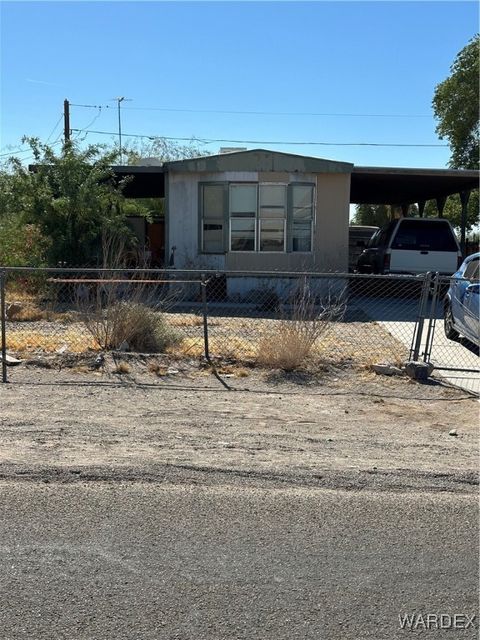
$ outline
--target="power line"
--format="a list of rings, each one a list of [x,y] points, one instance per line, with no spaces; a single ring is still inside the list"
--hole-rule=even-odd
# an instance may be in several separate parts
[[[26,149],[13,150],[7,153],[4,153],[0,154],[0,157],[4,157],[9,156],[11,157],[19,154],[30,153],[30,156],[22,158],[22,162],[35,156],[31,155],[31,148],[24,148]],[[61,141],[58,136],[56,140],[48,145],[51,147],[58,145]],[[62,116],[63,118],[63,113]]]
[[[243,115],[288,116],[304,116],[327,117],[347,117],[370,118],[432,118],[432,114],[393,114],[371,113],[343,113],[321,112],[289,112],[246,110],[220,110],[198,109],[183,108],[161,107],[122,107],[126,110],[149,111],[192,113],[219,114]],[[71,106],[83,108],[115,108],[109,105],[71,104]]]
[[[95,116],[83,129],[83,130],[88,131],[89,127],[91,127],[96,121],[100,116],[102,112],[102,106],[98,106],[98,112]],[[79,132],[77,136],[77,138],[79,137],[81,132]]]
[[[159,138],[175,141],[194,141],[206,144],[217,143],[248,144],[254,144],[304,146],[357,146],[382,147],[414,147],[418,148],[433,147],[449,147],[445,144],[437,144],[383,143],[355,142],[350,142],[346,143],[342,142],[299,141],[243,140],[206,138],[190,137],[175,137],[140,134],[131,134],[121,133],[125,137],[142,138],[152,140]],[[110,132],[93,130],[79,129],[72,129],[72,131],[86,132],[101,135],[110,135],[114,136],[119,135],[115,132]]]
[[[47,136],[46,142],[48,142],[52,136],[62,120],[64,116],[63,111],[60,115],[59,119],[52,130],[48,137]]]

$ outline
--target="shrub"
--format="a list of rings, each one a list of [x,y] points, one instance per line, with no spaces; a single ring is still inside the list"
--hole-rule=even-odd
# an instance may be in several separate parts
[[[177,334],[167,323],[163,314],[141,303],[125,301],[118,301],[104,309],[98,309],[94,312],[83,314],[84,323],[94,339],[102,350],[116,350],[121,348],[126,350],[138,352],[153,353],[163,352],[168,347],[176,343],[179,338]]]
[[[318,306],[315,302],[315,297],[310,290],[305,280],[293,298],[290,315],[284,313],[282,318],[273,324],[268,322],[258,342],[257,355],[257,361],[260,365],[291,371],[302,365],[311,354],[314,347],[320,338],[325,335],[333,321],[340,319],[344,312],[344,305],[341,301],[342,296],[335,300],[329,298]]]

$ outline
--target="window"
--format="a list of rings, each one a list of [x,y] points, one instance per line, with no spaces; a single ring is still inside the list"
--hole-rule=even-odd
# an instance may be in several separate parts
[[[400,221],[398,229],[392,242],[392,249],[421,251],[422,250],[445,252],[455,252],[459,250],[452,229],[447,221],[430,221],[426,219],[409,220],[405,219]]]
[[[231,184],[229,190],[230,237],[230,251],[256,251],[256,225],[257,203],[257,184]]]
[[[286,185],[270,185],[260,184],[259,201],[259,251],[281,252],[285,252],[285,233],[287,206],[287,196]]]
[[[314,185],[295,183],[290,185],[274,183],[205,183],[200,185],[200,245],[203,253],[223,253],[227,250],[234,252],[312,252],[312,244],[314,213]]]
[[[224,213],[225,189],[223,184],[201,185],[201,206],[202,216],[201,239],[201,247],[203,252],[208,253],[224,253]]]
[[[292,252],[310,252],[312,248],[313,201],[313,197],[314,189],[312,185],[295,185],[291,185],[292,195]]]
[[[479,280],[479,259],[473,259],[468,265],[464,273],[464,278],[473,282],[477,283]]]

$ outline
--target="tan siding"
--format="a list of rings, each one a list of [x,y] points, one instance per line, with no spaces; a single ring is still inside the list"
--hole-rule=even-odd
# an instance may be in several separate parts
[[[333,271],[342,272],[348,270],[348,233],[350,190],[350,174],[318,174],[317,181],[316,227],[314,237],[314,242],[316,270],[321,271]]]

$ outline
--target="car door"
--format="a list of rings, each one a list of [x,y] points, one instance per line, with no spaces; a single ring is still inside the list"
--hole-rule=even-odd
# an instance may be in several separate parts
[[[463,322],[466,337],[478,344],[480,332],[480,283],[479,270],[480,266],[478,257],[470,262],[465,272],[464,276],[468,283],[465,289],[463,297]]]

